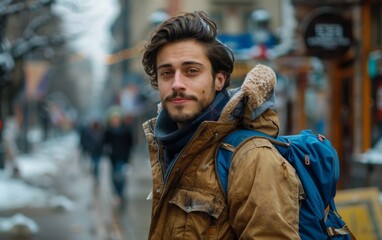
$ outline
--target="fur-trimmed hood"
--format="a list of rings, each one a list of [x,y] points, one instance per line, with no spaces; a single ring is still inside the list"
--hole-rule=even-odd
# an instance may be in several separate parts
[[[219,120],[224,121],[229,120],[236,117],[238,113],[243,111],[244,107],[245,107],[253,113],[251,119],[255,119],[263,112],[267,109],[274,106],[274,91],[276,84],[276,75],[272,69],[264,65],[258,64],[247,74],[243,83],[241,87],[231,90],[230,93],[232,95],[230,101],[227,103],[222,112]]]
[[[250,128],[265,132],[270,135],[277,136],[279,132],[279,120],[277,114],[272,110],[275,104],[275,96],[274,91],[276,86],[277,80],[275,72],[269,67],[265,65],[259,64],[249,71],[240,87],[228,91],[231,97],[229,101],[224,108],[220,116],[219,121],[226,121],[243,118],[242,123],[245,128]]]

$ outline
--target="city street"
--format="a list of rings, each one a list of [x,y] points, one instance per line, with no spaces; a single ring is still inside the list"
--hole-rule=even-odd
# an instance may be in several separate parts
[[[144,148],[138,147],[134,152],[128,172],[127,205],[125,209],[121,211],[116,204],[111,189],[108,160],[104,158],[101,164],[101,182],[98,191],[94,186],[90,173],[88,160],[79,154],[76,134],[71,133],[37,147],[31,156],[21,156],[16,158],[20,169],[20,179],[10,178],[3,170],[0,180],[0,189],[2,193],[0,200],[0,240],[22,239],[51,240],[106,240],[143,239],[147,238],[147,232],[149,221],[151,203],[146,198],[151,189],[150,170]],[[50,161],[47,156],[51,156]]]
[[[149,124],[153,131],[153,137],[160,150],[158,157],[165,160],[161,170],[171,175],[176,168],[166,168],[168,162],[173,156],[181,159],[191,145],[183,145],[194,130],[208,121],[219,119],[216,125],[223,126],[237,119],[237,127],[245,127],[249,109],[253,110],[251,126],[257,130],[292,136],[306,129],[325,136],[335,149],[338,156],[340,173],[336,188],[332,185],[337,210],[359,240],[382,239],[382,30],[382,0],[344,0],[322,1],[292,0],[222,0],[168,1],[110,0],[91,1],[69,0],[0,0],[0,240],[147,240],[150,223],[152,180],[147,145],[142,123],[158,116],[162,108],[168,111]],[[271,86],[265,87],[268,77],[259,77],[259,88],[247,85],[260,64],[271,68]],[[224,103],[217,101],[226,89],[230,92],[231,100],[238,100],[236,107],[228,103],[223,107],[233,109],[226,119],[220,110]],[[184,94],[175,105],[183,107],[178,118],[174,118],[164,96]],[[200,51],[200,68],[189,67],[189,62],[194,62],[199,58],[189,49],[198,50],[200,44],[208,47],[207,59],[204,51]],[[119,190],[124,183],[121,176],[126,176],[125,200],[122,205],[114,192],[114,187]],[[99,182],[94,179],[90,157],[81,151],[93,156],[93,161],[100,162]],[[317,171],[310,156],[304,154],[301,160],[310,173]],[[160,202],[171,205],[174,195],[166,187]],[[183,189],[188,169],[175,175]],[[266,99],[265,103],[253,105],[249,95]],[[154,228],[157,233],[170,232],[167,222],[169,213],[165,213],[166,230]],[[126,167],[119,163],[131,151],[132,156]],[[206,83],[212,72],[212,81],[218,79],[222,87]],[[177,43],[196,37],[196,48],[187,41],[183,44]],[[201,154],[195,157],[197,161],[205,153],[202,148],[192,150]],[[131,135],[121,126],[122,122],[132,127]],[[113,186],[109,157],[114,160]],[[168,177],[163,184],[176,188]],[[323,181],[334,179],[319,172]],[[162,65],[169,64],[171,69],[161,72]],[[277,116],[267,117],[270,107]],[[162,41],[162,27],[166,34],[167,41]],[[182,208],[189,204],[175,203]],[[201,89],[213,85],[215,89]],[[202,164],[198,170],[205,171]]]

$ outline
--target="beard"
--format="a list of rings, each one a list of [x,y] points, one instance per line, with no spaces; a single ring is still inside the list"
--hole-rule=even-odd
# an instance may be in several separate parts
[[[163,108],[168,112],[170,119],[177,123],[184,124],[190,123],[194,120],[207,108],[210,103],[204,102],[206,101],[201,101],[195,96],[191,95],[187,95],[182,92],[175,92],[170,96],[166,97],[164,103],[169,102],[171,98],[179,97],[186,98],[192,101],[197,106],[188,106],[180,105],[170,109],[167,105],[168,104],[163,104]]]
[[[199,110],[188,114],[184,113],[184,107],[180,106],[181,107],[176,107],[175,110],[170,112],[166,109],[169,114],[170,117],[174,122],[184,124],[192,122],[193,120],[197,118],[197,116],[203,111]]]

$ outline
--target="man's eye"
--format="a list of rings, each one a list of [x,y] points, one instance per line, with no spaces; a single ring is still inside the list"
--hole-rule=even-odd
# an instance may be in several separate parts
[[[199,72],[198,69],[194,68],[191,68],[187,70],[187,73],[190,74],[195,74]]]
[[[160,76],[166,77],[167,76],[171,76],[172,72],[173,71],[162,71],[161,73],[160,71]]]

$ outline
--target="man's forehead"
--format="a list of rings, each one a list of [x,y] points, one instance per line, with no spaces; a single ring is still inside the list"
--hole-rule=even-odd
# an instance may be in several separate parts
[[[169,43],[161,48],[158,52],[157,59],[157,64],[158,68],[164,66],[171,66],[178,65],[180,66],[196,64],[201,65],[205,65],[209,60],[207,57],[206,52],[203,45],[195,41],[187,40],[173,43]]]

